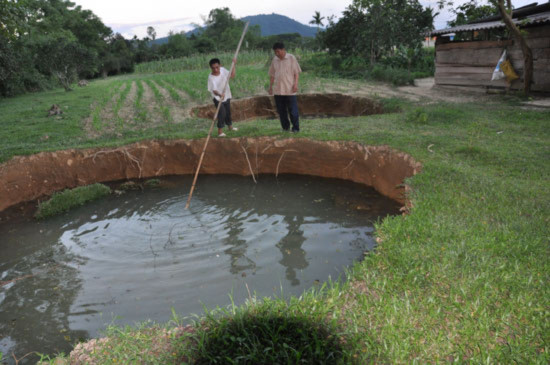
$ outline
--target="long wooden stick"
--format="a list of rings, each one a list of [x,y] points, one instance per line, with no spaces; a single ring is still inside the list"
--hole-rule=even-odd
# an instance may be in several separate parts
[[[191,199],[195,188],[197,179],[209,140],[210,140],[211,134],[221,106],[222,104],[222,100],[219,102],[214,116],[201,154],[198,166],[195,173],[193,181],[188,198],[185,209],[189,209]],[[245,26],[237,47],[228,76],[225,82],[222,93],[225,93],[225,90],[229,82],[230,77],[235,67],[235,63],[241,46],[249,25],[248,21]]]

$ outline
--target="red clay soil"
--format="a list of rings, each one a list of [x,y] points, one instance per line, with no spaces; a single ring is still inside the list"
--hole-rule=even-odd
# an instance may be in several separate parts
[[[403,183],[404,179],[420,171],[421,165],[408,155],[384,146],[365,146],[356,142],[317,141],[299,138],[281,139],[274,137],[213,139],[209,143],[201,170],[201,174],[227,174],[248,175],[252,173],[280,174],[287,173],[346,179],[373,187],[379,192],[404,204],[406,187]],[[205,140],[151,140],[117,148],[105,148],[44,152],[30,156],[20,156],[0,165],[0,211],[24,202],[32,201],[64,189],[100,182],[106,182],[126,179],[147,178],[169,175],[194,174]]]
[[[363,97],[357,97],[335,93],[333,94],[301,94],[297,96],[298,105],[301,116],[358,116],[376,114],[380,114],[384,112],[382,105],[376,101]],[[273,97],[265,96],[258,96],[249,98],[231,100],[231,112],[233,121],[241,121],[258,118],[274,118],[277,116],[276,109]],[[191,112],[198,117],[212,119],[215,113],[215,108],[213,104],[196,107]]]

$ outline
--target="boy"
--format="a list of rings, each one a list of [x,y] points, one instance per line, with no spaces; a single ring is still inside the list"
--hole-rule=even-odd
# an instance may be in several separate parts
[[[229,130],[236,131],[239,129],[233,127],[232,124],[230,106],[231,92],[228,82],[225,90],[222,90],[228,77],[233,78],[235,77],[235,67],[230,76],[228,70],[221,66],[220,60],[218,58],[214,58],[209,61],[211,72],[208,78],[208,90],[211,94],[213,98],[214,104],[217,108],[220,102],[222,103],[218,113],[218,137],[225,137],[226,135],[223,131],[224,125],[227,125]],[[232,61],[236,63],[236,59]]]

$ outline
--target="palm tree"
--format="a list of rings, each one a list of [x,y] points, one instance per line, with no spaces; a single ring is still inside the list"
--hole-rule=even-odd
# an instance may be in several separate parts
[[[321,16],[319,11],[315,11],[315,13],[312,20],[309,23],[309,24],[313,24],[317,26],[317,33],[319,32],[320,26],[324,25],[323,24],[323,20],[326,18]]]

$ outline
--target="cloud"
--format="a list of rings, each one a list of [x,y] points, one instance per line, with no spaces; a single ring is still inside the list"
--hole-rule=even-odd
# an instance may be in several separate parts
[[[134,23],[108,23],[107,25],[113,29],[113,32],[122,34],[127,39],[133,38],[134,34],[139,38],[144,38],[147,34],[147,29],[150,25],[156,30],[157,38],[166,37],[171,30],[176,33],[182,31],[186,32],[190,30],[194,29],[193,23],[197,21],[191,17],[186,17],[184,18],[173,19],[155,20],[146,22]]]

